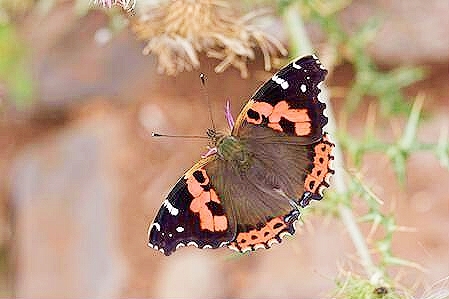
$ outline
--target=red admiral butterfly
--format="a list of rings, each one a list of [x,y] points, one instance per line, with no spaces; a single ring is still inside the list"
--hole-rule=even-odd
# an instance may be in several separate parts
[[[293,235],[295,231],[294,224],[300,214],[300,207],[308,206],[309,200],[322,200],[322,190],[329,186],[328,179],[334,172],[331,167],[333,145],[321,128],[327,124],[327,117],[322,114],[326,105],[317,99],[320,90],[317,85],[322,81],[327,73],[316,56],[312,55],[297,59],[283,68],[257,90],[255,94],[245,105],[234,123],[227,104],[226,116],[231,129],[230,135],[209,130],[208,135],[215,146],[197,163],[180,178],[168,195],[149,229],[149,246],[167,255],[184,246],[191,245],[201,248],[211,248],[226,247],[242,252],[271,247],[273,243],[279,243],[285,234]]]

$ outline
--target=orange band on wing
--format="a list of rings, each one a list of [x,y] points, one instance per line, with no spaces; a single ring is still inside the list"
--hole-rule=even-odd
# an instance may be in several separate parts
[[[261,124],[264,118],[268,119],[268,127],[281,132],[284,131],[280,123],[282,119],[289,121],[294,125],[294,131],[297,136],[305,136],[312,133],[311,120],[307,109],[296,109],[290,108],[289,104],[285,101],[279,101],[274,107],[266,102],[254,102],[247,112],[246,119],[248,123],[257,124],[255,125]]]
[[[328,141],[327,134],[323,135],[323,140],[314,146],[314,152],[315,154],[313,162],[313,167],[310,173],[306,177],[304,184],[304,190],[317,194],[321,193],[320,187],[328,187],[328,183],[327,181],[330,176],[334,172],[330,165],[333,158],[332,153],[332,149],[334,144]]]
[[[246,119],[248,123],[252,123],[257,125],[262,123],[263,117],[262,119],[263,116],[267,118],[272,114],[273,110],[273,106],[268,103],[264,102],[254,102],[251,107],[252,108],[249,108],[258,113],[259,117],[257,118],[252,118],[247,115]]]
[[[241,251],[251,250],[257,245],[263,245],[263,247],[269,246],[268,241],[274,239],[283,231],[287,229],[287,224],[279,217],[277,217],[272,219],[263,227],[260,230],[256,229],[251,230],[247,232],[240,232],[236,237],[235,241],[230,244],[231,246],[236,247]]]
[[[295,124],[295,134],[299,136],[305,136],[311,133],[312,130],[311,123],[305,122],[298,122],[296,123]]]
[[[212,202],[221,205],[220,199],[212,187],[207,192],[204,188],[210,181],[209,177],[204,169],[199,169],[188,177],[186,182],[189,193],[194,197],[190,205],[190,209],[193,213],[197,213],[199,217],[200,227],[203,230],[208,230],[213,232],[218,231],[225,231],[228,227],[227,219],[225,215],[214,215],[207,205],[207,203]],[[199,182],[195,176],[195,174],[200,175],[203,181]]]

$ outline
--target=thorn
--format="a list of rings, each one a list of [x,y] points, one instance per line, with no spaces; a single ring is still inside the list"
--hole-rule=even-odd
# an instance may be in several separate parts
[[[413,104],[412,109],[410,114],[399,145],[402,150],[410,151],[410,150],[416,139],[417,129],[425,96],[420,93],[416,98],[415,102]]]

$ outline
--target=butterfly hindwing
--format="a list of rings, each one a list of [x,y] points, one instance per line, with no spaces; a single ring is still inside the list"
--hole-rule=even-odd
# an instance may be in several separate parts
[[[219,160],[208,170],[211,180],[219,193],[226,212],[231,223],[235,223],[235,237],[227,247],[242,252],[264,248],[270,248],[273,243],[280,243],[283,235],[288,234],[293,235],[295,231],[294,223],[298,218],[300,213],[294,198],[290,198],[279,188],[282,178],[271,174],[268,164],[274,164],[274,161],[262,159],[261,156],[252,155],[250,167],[242,170],[238,161],[227,161]]]

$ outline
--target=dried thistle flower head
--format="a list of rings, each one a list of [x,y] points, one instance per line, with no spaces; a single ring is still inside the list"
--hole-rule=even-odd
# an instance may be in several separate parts
[[[112,6],[116,6],[120,7],[126,11],[131,11],[135,8],[136,4],[136,0],[91,0],[91,3],[95,6],[101,6],[105,8],[111,8]]]
[[[232,65],[240,70],[242,77],[248,77],[247,62],[255,58],[255,49],[259,48],[263,53],[266,71],[271,70],[272,58],[280,55],[287,56],[287,50],[277,39],[259,29],[253,22],[256,18],[267,13],[267,11],[258,11],[239,17],[230,8],[227,3],[210,0],[178,0],[176,1],[165,1],[157,5],[142,7],[138,18],[134,20],[133,29],[140,40],[146,40],[147,44],[144,50],[144,54],[154,54],[158,56],[159,62],[159,70],[169,75],[175,75],[180,72],[187,70],[197,69],[200,64],[198,54],[203,53],[210,57],[222,60],[215,68],[215,72],[222,72]]]

